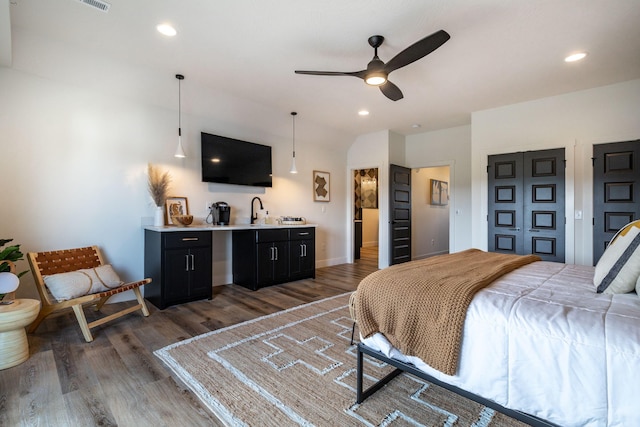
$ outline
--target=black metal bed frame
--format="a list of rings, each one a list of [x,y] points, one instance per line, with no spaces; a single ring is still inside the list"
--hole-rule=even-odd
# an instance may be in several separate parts
[[[451,391],[461,396],[471,400],[535,427],[557,427],[557,425],[526,413],[507,408],[492,401],[457,387],[444,382],[418,369],[413,365],[389,358],[382,353],[372,349],[361,343],[357,344],[357,391],[356,400],[359,405],[361,403],[401,373],[406,372]],[[364,363],[363,358],[364,353],[373,358],[386,363],[396,368],[390,373],[367,389],[363,390]]]

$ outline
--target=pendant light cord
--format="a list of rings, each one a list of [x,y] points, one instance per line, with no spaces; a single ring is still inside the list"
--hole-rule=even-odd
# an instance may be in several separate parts
[[[179,83],[179,136],[181,136],[181,82],[184,78],[184,76],[180,74],[176,74],[175,78],[176,77],[178,79]]]
[[[297,112],[291,112],[293,124],[292,138],[293,144],[293,158],[295,158],[295,117],[297,114]]]

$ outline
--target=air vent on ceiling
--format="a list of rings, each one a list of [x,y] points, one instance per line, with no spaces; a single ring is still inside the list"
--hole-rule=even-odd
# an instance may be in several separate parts
[[[100,10],[101,11],[107,13],[111,5],[109,3],[99,0],[77,0],[80,2],[84,4]]]

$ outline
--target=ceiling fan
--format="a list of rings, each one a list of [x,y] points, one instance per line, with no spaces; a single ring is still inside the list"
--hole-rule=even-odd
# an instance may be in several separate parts
[[[403,95],[400,89],[394,84],[388,80],[388,75],[393,71],[408,65],[424,57],[443,45],[446,41],[450,39],[450,35],[445,30],[440,30],[420,40],[403,50],[386,63],[379,59],[377,52],[378,47],[382,45],[385,37],[378,35],[371,36],[368,40],[370,46],[374,48],[374,57],[368,64],[365,70],[350,72],[314,71],[295,70],[296,74],[316,75],[325,76],[353,76],[363,79],[368,85],[378,86],[383,94],[388,98],[394,101],[402,99]]]

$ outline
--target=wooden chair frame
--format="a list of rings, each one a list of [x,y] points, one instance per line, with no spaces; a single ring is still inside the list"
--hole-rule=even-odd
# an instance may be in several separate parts
[[[79,324],[86,342],[94,341],[90,329],[140,309],[145,317],[150,315],[140,290],[140,286],[150,283],[152,279],[148,278],[135,282],[127,283],[120,287],[106,291],[87,295],[65,301],[56,301],[46,287],[43,276],[74,271],[81,269],[98,267],[105,264],[103,257],[97,246],[45,252],[29,252],[27,256],[42,303],[37,319],[28,328],[29,333],[34,333],[43,319],[53,313],[72,308]],[[138,304],[88,323],[83,310],[83,305],[95,305],[95,311],[100,310],[110,297],[132,289],[135,294]]]

